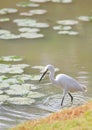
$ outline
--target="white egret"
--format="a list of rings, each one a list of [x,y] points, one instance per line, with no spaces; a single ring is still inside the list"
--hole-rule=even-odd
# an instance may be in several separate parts
[[[78,83],[78,81],[71,77],[65,74],[59,74],[55,77],[57,78],[54,78],[55,70],[54,66],[52,65],[47,65],[45,68],[45,70],[39,81],[39,83],[47,72],[48,70],[49,72],[49,76],[50,80],[54,85],[59,86],[63,89],[63,97],[61,102],[61,106],[62,106],[66,93],[67,95],[68,93],[71,98],[71,102],[73,102],[73,97],[70,92],[75,92],[80,91],[85,92],[86,90],[86,86],[82,85],[83,84]]]

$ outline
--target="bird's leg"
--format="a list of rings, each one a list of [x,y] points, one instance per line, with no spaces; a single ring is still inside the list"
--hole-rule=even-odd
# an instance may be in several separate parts
[[[61,103],[61,107],[63,104],[63,103],[66,93],[66,91],[63,92],[63,97]]]
[[[68,93],[71,98],[71,103],[73,103],[73,97],[68,91]]]

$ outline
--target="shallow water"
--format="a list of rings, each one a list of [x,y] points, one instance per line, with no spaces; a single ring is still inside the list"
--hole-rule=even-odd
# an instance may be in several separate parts
[[[59,20],[69,19],[78,20],[77,17],[82,16],[91,16],[92,6],[91,8],[92,2],[91,0],[79,1],[81,0],[74,0],[73,2],[69,4],[55,3],[49,2],[40,4],[39,9],[45,9],[49,12],[43,15],[36,15],[32,16],[32,18],[38,20],[36,21],[44,22],[48,23],[50,26],[49,28],[45,28],[41,29],[41,33],[45,35],[44,38],[34,39],[24,39],[22,38],[14,40],[0,40],[0,56],[9,55],[18,55],[23,57],[24,59],[23,64],[24,62],[26,63],[32,65],[30,66],[43,65],[52,64],[60,69],[59,73],[65,73],[72,76],[78,80],[80,82],[87,86],[88,90],[86,94],[84,95],[79,93],[75,94],[74,95],[74,101],[73,105],[76,106],[80,105],[84,103],[90,98],[87,97],[91,97],[92,91],[92,67],[91,63],[92,59],[91,57],[92,53],[92,21],[88,22],[80,21],[79,22],[76,26],[72,26],[74,30],[79,32],[79,35],[61,35],[57,34],[57,31],[52,29],[52,27],[56,25],[56,21]],[[26,120],[30,120],[35,119],[46,116],[53,112],[57,111],[61,108],[60,104],[62,96],[62,90],[59,88],[55,87],[51,84],[46,84],[50,82],[48,78],[46,78],[39,84],[38,81],[33,81],[36,86],[38,83],[40,87],[36,90],[45,94],[45,97],[43,98],[36,99],[36,102],[30,106],[7,105],[1,105],[0,108],[0,130],[4,130],[22,122]],[[12,20],[18,18],[25,18],[24,16],[20,16],[19,13],[20,12],[27,11],[32,8],[24,8],[16,7],[16,3],[20,2],[17,0],[13,1],[11,0],[7,0],[6,4],[3,0],[1,0],[0,8],[10,7],[15,8],[16,8],[20,11],[18,13],[14,14],[6,14],[6,16],[0,16],[1,17],[7,17],[11,18],[11,22],[0,23],[0,27],[4,29],[8,29],[15,33],[15,32],[18,33],[16,24],[13,23]],[[25,73],[34,74],[39,74],[39,71],[35,70],[30,67],[30,68],[25,70]],[[71,107],[70,99],[67,95],[63,107]]]

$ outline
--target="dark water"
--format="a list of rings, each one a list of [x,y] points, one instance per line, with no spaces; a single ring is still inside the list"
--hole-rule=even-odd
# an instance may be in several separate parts
[[[31,40],[33,39],[28,39],[6,40],[0,40],[0,56],[7,55],[16,55],[23,56],[25,60],[23,61],[26,63],[32,65],[30,66],[52,64],[60,69],[60,73],[65,73],[70,75],[77,79],[80,82],[87,86],[88,90],[85,96],[79,93],[75,94],[74,95],[74,106],[77,106],[86,102],[89,99],[86,97],[91,97],[92,91],[92,67],[91,63],[92,59],[92,25],[92,21],[90,22],[82,22],[84,21],[78,22],[80,23],[73,28],[80,33],[79,34],[75,36],[71,35],[72,36],[66,35],[60,35],[56,33],[58,32],[52,29],[52,28],[56,23],[57,20],[72,19],[76,20],[78,16],[91,16],[92,10],[92,1],[90,0],[73,0],[73,2],[69,4],[62,4],[49,2],[45,3],[43,3],[37,8],[41,9],[45,9],[48,11],[46,14],[39,16],[35,15],[31,17],[41,22],[45,22],[49,24],[50,26],[49,28],[41,29],[41,31],[45,36],[44,38]],[[37,91],[44,93],[47,95],[43,98],[37,99],[35,103],[30,106],[5,105],[1,105],[0,108],[0,130],[4,130],[16,125],[17,124],[26,120],[30,120],[35,119],[46,116],[53,112],[57,111],[61,109],[60,104],[62,96],[62,90],[53,86],[52,84],[47,84],[46,86],[46,83],[50,83],[48,77],[45,81],[45,78],[40,85],[39,83],[40,88]],[[17,28],[18,28],[13,22],[12,24],[12,20],[18,18],[26,18],[21,16],[20,16],[18,12],[17,14],[6,15],[6,16],[11,18],[11,21],[9,22],[4,23],[0,23],[0,27],[5,29],[9,29],[15,32],[17,32]],[[12,7],[13,8],[18,8],[19,12],[21,12],[29,10],[31,8],[22,8],[16,7],[16,3],[21,2],[18,0],[9,0],[5,1],[1,0],[0,8]],[[64,107],[70,107],[70,98],[66,96]],[[26,70],[26,73],[29,73],[36,74],[40,72],[36,71],[32,70],[34,69],[28,69],[30,70]],[[37,80],[36,83],[34,80],[34,84],[38,85],[38,84]]]

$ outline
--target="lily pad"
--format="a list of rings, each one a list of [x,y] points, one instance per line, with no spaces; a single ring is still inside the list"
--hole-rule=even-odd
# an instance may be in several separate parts
[[[8,88],[9,88],[10,85],[7,83],[2,83],[4,82],[0,83],[0,90],[2,90]]]
[[[41,14],[39,15],[44,14],[48,11],[47,10],[41,9],[36,9],[34,10],[33,10],[28,11],[32,14]]]
[[[18,10],[13,8],[2,8],[4,9],[0,9],[0,13],[1,15],[10,13],[14,13],[18,12]]]
[[[31,65],[25,64],[17,64],[15,65],[11,65],[11,68],[19,68],[23,69],[30,66]]]
[[[18,105],[29,105],[35,102],[35,100],[30,98],[24,97],[11,97],[13,98],[8,98],[7,101],[8,103]]]
[[[31,75],[25,74],[21,74],[23,75],[18,75],[12,76],[15,78],[23,81],[28,80],[32,79],[31,78]]]
[[[4,64],[0,64],[0,73],[5,73],[16,74],[20,74],[24,72],[24,70],[22,70],[30,65],[27,64],[23,64],[11,65],[12,64],[8,65]]]
[[[18,83],[19,84],[24,83],[24,80],[20,79],[17,79],[12,77],[10,78],[5,79],[1,82],[7,83],[11,85],[11,84],[15,84]]]
[[[62,3],[72,3],[72,0],[62,0]]]
[[[0,35],[0,39],[7,39],[5,40],[10,39],[19,39],[20,37],[20,35],[16,35],[11,33],[6,33],[2,35]]]
[[[31,80],[39,80],[41,76],[42,75],[31,75]]]
[[[30,39],[41,38],[45,36],[43,34],[35,33],[22,33],[19,35],[23,38],[27,38]]]
[[[58,34],[67,35],[65,34],[70,35],[78,35],[79,33],[75,31],[59,31]]]
[[[4,93],[2,92],[4,91],[0,90],[0,95]]]
[[[27,2],[21,2],[17,4],[16,5],[16,6],[21,7],[38,7],[39,5],[39,4]]]
[[[24,26],[35,27],[36,23],[36,20],[32,19],[24,18],[26,19],[16,19],[12,21],[17,24],[19,26]]]
[[[51,0],[29,0],[32,2],[43,3],[50,1]]]
[[[19,56],[13,55],[15,56],[2,56],[0,57],[0,61],[15,61],[13,62],[18,61],[22,61],[22,58]]]
[[[26,32],[30,33],[39,32],[41,30],[37,28],[19,28],[19,31],[22,32]]]
[[[23,84],[19,85],[17,84],[13,84],[15,85],[11,85],[9,90],[6,90],[5,93],[9,94],[7,95],[16,96],[23,96],[28,94],[30,90],[31,89],[30,84]]]
[[[0,104],[2,104],[10,97],[8,95],[0,95]]]
[[[0,36],[2,36],[4,34],[9,34],[12,33],[8,30],[4,30],[0,29]]]
[[[78,21],[76,20],[58,20],[57,23],[63,25],[74,25],[78,24]]]
[[[87,22],[90,21],[90,17],[88,16],[79,16],[78,18],[79,20]]]
[[[39,98],[44,96],[44,94],[37,92],[30,91],[28,95],[28,97],[33,98]]]
[[[1,75],[0,78],[0,82],[2,82],[6,79],[9,78],[4,75]]]
[[[70,26],[66,26],[56,25],[58,26],[54,26],[53,29],[56,30],[65,30],[63,31],[71,30],[73,28]]]
[[[10,18],[2,18],[1,17],[0,22],[5,22],[10,21]]]

